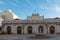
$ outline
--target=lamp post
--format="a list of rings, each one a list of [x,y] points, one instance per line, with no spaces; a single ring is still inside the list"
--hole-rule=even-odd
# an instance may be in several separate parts
[[[24,33],[24,29],[25,25],[21,26],[23,27],[23,35]]]
[[[48,35],[48,24],[46,24],[47,32]]]
[[[24,26],[22,26],[23,32],[24,35]]]

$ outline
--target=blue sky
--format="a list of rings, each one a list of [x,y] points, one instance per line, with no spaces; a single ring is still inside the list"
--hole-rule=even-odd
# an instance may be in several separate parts
[[[0,0],[0,10],[4,11],[8,9],[11,9],[15,14],[21,18],[26,18],[28,16],[32,15],[33,12],[34,14],[36,9],[36,13],[39,13],[41,15],[43,15],[47,18],[51,18],[60,17],[60,0]]]

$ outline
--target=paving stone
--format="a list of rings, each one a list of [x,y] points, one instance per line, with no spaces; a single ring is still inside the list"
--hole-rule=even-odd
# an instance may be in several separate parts
[[[43,39],[38,38],[32,39],[34,38],[30,39],[32,38],[26,38],[30,36],[27,35],[0,35],[0,40],[60,40],[60,35],[52,35],[54,36],[50,35],[53,37],[44,39],[42,38]]]

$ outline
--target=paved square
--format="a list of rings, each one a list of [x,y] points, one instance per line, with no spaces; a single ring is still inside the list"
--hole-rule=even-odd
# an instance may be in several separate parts
[[[50,38],[27,38],[30,36],[26,35],[0,35],[0,40],[60,40],[60,35],[50,35]]]

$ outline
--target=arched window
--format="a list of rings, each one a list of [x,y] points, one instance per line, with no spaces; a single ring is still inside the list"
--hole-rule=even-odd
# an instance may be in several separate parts
[[[55,27],[54,26],[50,26],[50,34],[54,34],[55,32]]]
[[[44,29],[43,26],[39,26],[38,28],[38,32],[41,33],[43,33]]]
[[[1,28],[0,28],[1,31],[3,29]]]
[[[8,26],[7,29],[7,33],[10,34],[11,34],[11,26]]]
[[[21,30],[21,26],[18,26],[17,29],[17,34],[21,34],[22,28]]]
[[[28,26],[28,34],[32,34],[32,26]]]

